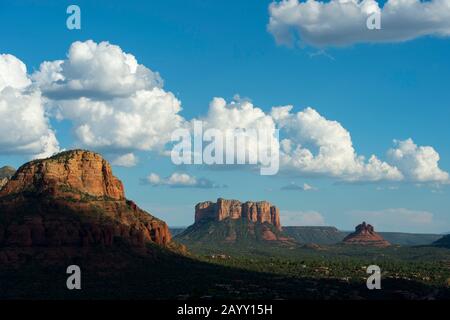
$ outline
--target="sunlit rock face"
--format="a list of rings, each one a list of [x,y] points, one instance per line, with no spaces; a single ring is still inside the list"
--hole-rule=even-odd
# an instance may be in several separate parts
[[[266,201],[254,202],[249,201],[242,203],[237,200],[228,200],[219,198],[216,203],[210,201],[198,203],[195,208],[195,221],[196,223],[203,220],[211,220],[222,221],[226,219],[243,219],[251,222],[268,223],[274,225],[277,230],[281,230],[281,227],[279,213],[279,209]]]
[[[0,191],[0,247],[68,247],[113,246],[118,241],[137,247],[144,247],[148,242],[164,246],[171,242],[171,236],[166,223],[141,210],[134,202],[126,199],[122,182],[112,174],[111,165],[100,155],[86,150],[74,150],[61,153],[48,159],[37,160],[24,164],[4,186]]]

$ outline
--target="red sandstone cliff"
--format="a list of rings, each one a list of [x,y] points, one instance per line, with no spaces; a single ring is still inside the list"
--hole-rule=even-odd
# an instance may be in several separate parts
[[[176,239],[185,244],[198,243],[212,244],[229,243],[235,243],[243,245],[252,245],[258,243],[266,243],[267,241],[285,246],[289,246],[293,244],[293,240],[284,234],[280,223],[279,209],[266,201],[254,202],[248,201],[244,203],[237,200],[227,200],[220,198],[215,202],[210,201],[198,203],[195,208],[195,223],[181,233],[177,235]]]
[[[147,243],[153,243],[165,246],[171,242],[171,237],[166,223],[141,210],[135,203],[126,199],[121,181],[113,176],[110,165],[98,154],[80,149],[61,153],[48,159],[32,161],[22,166],[0,191],[0,247],[29,247],[42,246],[53,247],[64,246],[87,247],[98,245],[111,246],[117,241],[123,241],[133,246],[142,247]]]
[[[5,166],[1,168],[0,169],[0,191],[2,188],[14,174],[15,173],[15,169],[9,166]]]
[[[355,232],[348,235],[343,241],[346,244],[364,245],[382,247],[386,247],[392,245],[388,241],[384,240],[379,234],[375,232],[373,226],[364,222],[355,228]]]
[[[279,213],[279,209],[268,202],[264,201],[258,202],[250,202],[250,201],[243,203],[237,200],[227,200],[219,198],[216,203],[208,201],[206,202],[198,203],[195,208],[195,221],[196,223],[203,220],[212,219],[217,221],[221,221],[227,219],[244,219],[251,222],[268,223],[274,225],[277,230],[281,231],[281,227]]]
[[[103,159],[100,155],[92,152],[80,150],[74,150],[61,153],[48,159],[32,161],[20,167],[8,183],[0,192],[0,198],[6,195],[22,193],[29,191],[37,195],[44,195],[59,198],[69,197],[73,199],[81,199],[83,194],[98,198],[102,197],[111,200],[125,200],[123,186],[120,180],[113,176],[111,168],[107,161]]]

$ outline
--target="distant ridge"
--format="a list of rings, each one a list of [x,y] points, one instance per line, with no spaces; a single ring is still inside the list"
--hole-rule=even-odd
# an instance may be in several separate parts
[[[301,244],[308,244],[312,243],[320,245],[331,245],[340,243],[345,237],[351,233],[350,231],[343,231],[331,226],[283,226],[283,234]],[[442,238],[442,234],[409,233],[404,232],[378,232],[382,237],[393,245],[409,246],[430,245],[434,242]],[[184,232],[189,227],[174,227],[169,230],[174,237]]]
[[[329,245],[338,243],[342,241],[347,234],[347,233],[338,230],[337,228],[330,226],[286,226],[282,228],[286,235],[292,238],[296,241],[303,244],[314,243],[320,245]]]
[[[445,247],[450,248],[450,234],[449,234],[442,236],[442,237],[434,242],[433,245],[441,247]]]

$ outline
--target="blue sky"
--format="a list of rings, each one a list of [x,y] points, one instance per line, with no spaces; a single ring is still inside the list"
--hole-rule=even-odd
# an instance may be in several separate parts
[[[373,154],[385,161],[387,149],[393,148],[393,140],[413,139],[418,146],[432,146],[440,156],[439,168],[450,172],[450,148],[448,144],[450,112],[448,82],[450,71],[450,39],[442,36],[416,37],[410,41],[371,42],[321,48],[305,43],[290,47],[277,44],[272,33],[267,31],[270,1],[253,0],[241,1],[181,1],[130,1],[114,4],[109,1],[75,1],[82,11],[82,30],[68,30],[65,25],[69,1],[2,1],[0,5],[0,52],[13,55],[25,63],[30,74],[39,69],[40,62],[66,58],[69,48],[74,41],[107,41],[134,55],[139,63],[160,74],[164,81],[164,90],[172,92],[182,103],[182,118],[189,119],[206,115],[211,98],[222,97],[230,101],[237,93],[268,113],[273,106],[293,105],[296,113],[310,106],[327,119],[337,121],[350,133],[356,153],[368,157]],[[268,200],[280,207],[286,224],[321,223],[349,230],[363,219],[386,231],[443,232],[450,231],[450,205],[448,184],[413,181],[344,183],[338,179],[325,175],[314,177],[302,174],[282,174],[265,177],[245,169],[215,170],[203,166],[176,168],[167,158],[150,151],[135,151],[140,163],[130,168],[114,167],[115,174],[124,181],[128,197],[175,227],[192,224],[194,203],[221,197],[245,200]],[[180,170],[197,177],[203,177],[229,187],[216,189],[180,188],[143,184],[142,179],[152,172],[164,177]],[[72,121],[49,118],[61,148],[69,149],[77,145]],[[0,150],[0,165],[7,164],[17,166],[31,158],[26,154],[9,154]],[[280,189],[291,183],[312,185],[316,190],[308,191]]]

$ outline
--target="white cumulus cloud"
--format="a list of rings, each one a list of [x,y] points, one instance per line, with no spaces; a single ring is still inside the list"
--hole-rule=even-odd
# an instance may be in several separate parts
[[[341,181],[356,182],[401,181],[428,182],[443,182],[448,180],[448,174],[438,167],[439,154],[431,147],[422,147],[416,146],[414,152],[407,148],[405,143],[399,143],[399,149],[389,151],[387,159],[383,160],[378,156],[373,154],[368,157],[358,154],[353,145],[350,132],[337,121],[327,119],[316,110],[309,107],[295,113],[292,106],[273,107],[270,114],[246,100],[236,100],[228,103],[222,98],[214,98],[210,104],[207,115],[201,119],[205,125],[205,129],[212,128],[219,130],[224,134],[227,130],[242,129],[246,130],[257,129],[263,129],[273,137],[278,136],[276,130],[280,131],[281,142],[276,139],[258,141],[258,137],[249,139],[249,143],[245,147],[245,151],[249,154],[258,154],[258,147],[262,148],[267,154],[271,149],[280,149],[280,170],[296,173],[303,176],[318,176],[331,177]],[[306,186],[288,185],[282,188],[312,190]]]
[[[120,47],[106,42],[97,43],[89,41],[72,43],[66,60],[49,61],[42,63],[40,69],[33,74],[33,79],[49,100],[53,115],[59,119],[64,119],[72,122],[78,143],[85,147],[104,151],[128,153],[135,150],[147,151],[161,148],[169,141],[173,130],[182,126],[184,119],[178,114],[181,110],[181,103],[172,93],[164,90],[159,74],[138,63],[133,55],[123,52]]]
[[[31,83],[30,79],[28,78],[26,65],[21,61],[14,56],[9,54],[0,54],[0,91],[7,87],[10,87],[18,89],[22,89],[30,85]]]
[[[428,1],[414,0],[388,0],[382,7],[376,0],[335,0],[325,1],[309,0],[301,2],[297,0],[282,0],[271,3],[269,7],[270,20],[267,28],[279,44],[291,45],[297,41],[316,46],[337,46],[350,45],[356,43],[385,42],[395,42],[411,40],[423,36],[437,36],[446,37],[450,36],[450,0],[432,0]],[[367,26],[367,19],[375,13],[379,13],[381,18],[381,29],[370,30]]]
[[[116,98],[106,101],[92,100],[84,97],[74,100],[59,101],[56,111],[59,118],[71,120],[74,126],[74,131],[79,142],[86,147],[108,150],[142,150],[147,151],[163,147],[170,139],[173,131],[182,125],[183,119],[178,113],[181,109],[180,103],[173,94],[158,88],[150,90],[141,90],[126,98]]]
[[[272,108],[272,116],[281,129],[285,132],[288,138],[283,139],[281,143],[281,163],[285,168],[307,174],[331,176],[346,181],[365,181],[398,180],[403,179],[403,175],[397,168],[382,161],[373,155],[367,160],[364,156],[358,155],[354,149],[350,133],[338,122],[329,120],[325,118],[312,108],[308,108],[295,114],[291,113],[292,105]]]
[[[207,189],[220,188],[224,188],[227,186],[217,184],[208,179],[204,178],[198,178],[185,173],[174,172],[169,176],[165,178],[160,177],[157,173],[152,173],[146,177],[143,181],[144,183],[149,184],[153,186],[168,186],[172,188],[192,188]]]
[[[138,158],[132,153],[128,153],[116,157],[116,158],[112,160],[112,164],[116,166],[127,167],[131,167],[135,166],[138,162]]]
[[[58,141],[49,123],[49,116],[72,123],[77,145],[118,156],[112,161],[115,165],[132,166],[137,163],[134,151],[165,151],[175,130],[179,128],[192,129],[194,121],[188,121],[180,115],[181,103],[172,93],[164,90],[159,74],[138,63],[134,56],[107,42],[96,43],[89,41],[72,43],[66,59],[43,62],[38,70],[30,77],[23,62],[11,55],[0,55],[0,153],[30,154],[36,157],[44,157],[59,151]],[[338,122],[326,118],[311,107],[295,113],[292,106],[273,107],[269,114],[248,100],[237,98],[230,102],[218,97],[211,101],[207,114],[198,118],[204,125],[205,130],[212,129],[225,135],[241,130],[245,133],[256,131],[257,135],[245,135],[246,142],[245,147],[233,150],[233,161],[242,156],[242,149],[247,159],[257,157],[258,164],[263,164],[262,154],[268,161],[273,162],[273,151],[279,151],[281,170],[305,176],[322,176],[348,182],[405,181],[423,183],[449,183],[449,174],[439,167],[440,154],[431,146],[417,146],[412,139],[395,142],[396,146],[388,152],[387,160],[383,160],[376,155],[371,155],[367,158],[356,151],[349,131]],[[160,180],[162,184],[177,186],[210,187],[215,185],[210,181],[180,174]],[[288,1],[277,6],[295,6],[300,5],[295,1]],[[225,161],[230,151],[223,142]],[[297,188],[305,190],[314,190],[306,184]],[[183,182],[174,180],[192,178]],[[278,140],[279,130],[282,141]]]
[[[246,148],[247,154],[259,155],[259,153],[269,154],[271,150],[279,150],[278,139],[269,139],[269,137],[276,137],[276,125],[271,116],[267,114],[260,108],[256,106],[250,101],[237,99],[228,103],[224,98],[216,97],[211,101],[207,115],[201,119],[204,122],[206,129],[212,128],[220,131],[225,135],[228,130],[243,130],[250,133],[252,131],[258,134],[253,136],[249,133]]]
[[[27,70],[25,64],[14,56],[3,53],[0,57],[0,154],[27,154],[35,158],[40,158],[47,157],[59,151],[59,145],[54,132],[50,127],[49,120],[46,115],[40,91],[30,86],[31,82],[27,74]]]
[[[388,154],[392,162],[399,167],[407,179],[418,182],[448,182],[449,178],[449,174],[441,169],[439,167],[440,156],[432,146],[417,146],[411,138],[403,141],[395,141],[396,148],[389,150]]]
[[[71,45],[66,59],[42,63],[40,68],[33,76],[34,81],[38,83],[42,90],[46,95],[56,99],[69,99],[83,97],[97,99],[105,99],[113,97],[127,97],[140,90],[150,90],[156,87],[162,87],[162,80],[158,73],[152,71],[143,65],[138,63],[135,57],[131,54],[123,52],[119,46],[104,42],[97,43],[91,40],[83,42],[77,41]]]

